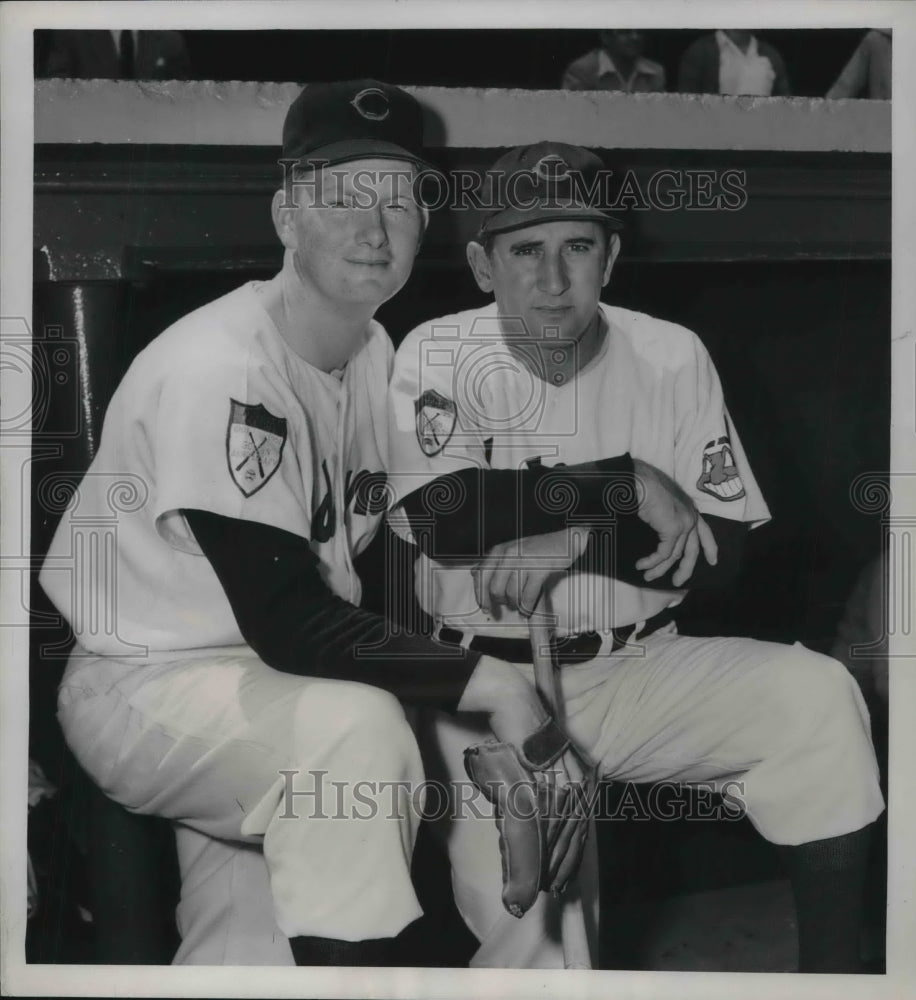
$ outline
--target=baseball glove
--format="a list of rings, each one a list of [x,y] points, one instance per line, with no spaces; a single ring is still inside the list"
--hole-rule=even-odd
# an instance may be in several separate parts
[[[550,718],[517,749],[513,744],[490,741],[465,749],[465,769],[476,786],[495,807],[503,875],[502,902],[507,911],[519,919],[534,904],[539,891],[549,891],[558,896],[578,870],[588,834],[594,784],[590,769],[577,755],[568,738]]]

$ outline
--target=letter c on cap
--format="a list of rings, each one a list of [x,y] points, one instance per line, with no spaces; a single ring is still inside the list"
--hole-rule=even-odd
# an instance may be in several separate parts
[[[571,174],[570,166],[562,157],[556,154],[549,154],[537,161],[532,170],[540,178],[545,181],[558,181],[567,179]]]
[[[383,121],[391,114],[387,95],[380,88],[368,88],[359,92],[350,103],[363,118],[370,120]]]

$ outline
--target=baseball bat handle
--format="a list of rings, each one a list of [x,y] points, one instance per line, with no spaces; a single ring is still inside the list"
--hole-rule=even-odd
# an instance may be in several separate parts
[[[554,629],[547,600],[541,600],[529,621],[529,632],[536,687],[556,722],[562,726],[564,721],[564,705],[558,670],[555,666],[552,654]],[[590,943],[581,896],[578,887],[575,892],[563,895],[556,903],[560,908],[560,932],[566,969],[593,969]],[[577,872],[572,879],[579,878]]]
[[[529,621],[529,631],[536,688],[557,722],[561,722],[563,704],[558,675],[551,652],[553,646],[554,630],[549,617],[549,609],[545,601],[541,601]]]

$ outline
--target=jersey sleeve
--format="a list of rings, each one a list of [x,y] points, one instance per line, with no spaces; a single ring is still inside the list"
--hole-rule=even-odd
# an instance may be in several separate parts
[[[487,445],[459,386],[461,342],[456,328],[453,337],[447,327],[437,327],[434,333],[428,324],[409,335],[397,351],[389,391],[389,479],[392,507],[388,523],[403,537],[410,539],[410,529],[405,515],[398,505],[409,495],[440,476],[470,468],[488,468]]]
[[[243,358],[236,362],[191,363],[164,380],[145,434],[155,486],[154,513],[157,531],[166,542],[183,551],[199,553],[199,548],[182,514],[182,509],[197,509],[232,518],[256,521],[308,538],[310,530],[311,463],[301,454],[309,442],[289,440],[293,429],[290,397],[276,383],[248,365]]]
[[[746,522],[752,529],[770,520],[770,513],[751,469],[742,444],[726,408],[721,383],[709,354],[698,338],[694,337],[691,362],[683,367],[677,377],[674,403],[678,417],[675,447],[675,478],[695,503],[700,513]]]

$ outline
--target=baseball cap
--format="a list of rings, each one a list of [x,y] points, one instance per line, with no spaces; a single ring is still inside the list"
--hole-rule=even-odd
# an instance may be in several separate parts
[[[479,193],[485,215],[479,228],[480,236],[512,231],[546,221],[578,220],[595,221],[613,230],[622,229],[624,224],[600,207],[608,193],[602,181],[610,178],[610,172],[598,156],[587,149],[562,143],[544,141],[531,145],[514,148],[501,156],[487,172]]]
[[[313,83],[306,86],[289,107],[283,126],[283,156],[287,159],[298,160],[303,167],[309,164],[332,165],[365,158],[397,159],[427,166],[421,155],[423,131],[421,106],[414,97],[397,87],[370,79],[325,83]]]

